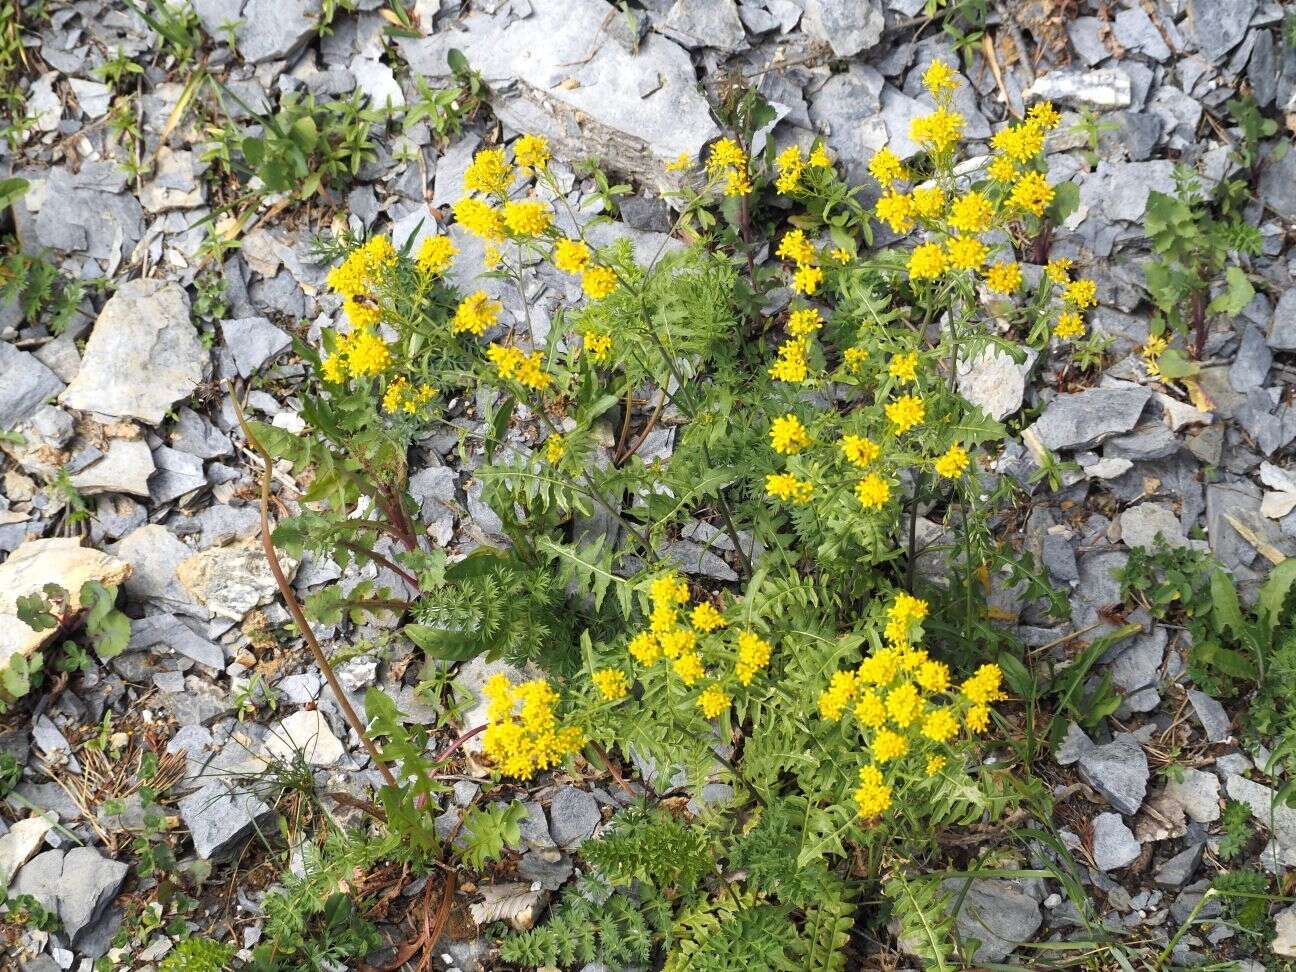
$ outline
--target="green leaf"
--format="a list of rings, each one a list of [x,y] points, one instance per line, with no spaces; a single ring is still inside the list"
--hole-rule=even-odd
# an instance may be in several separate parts
[[[1078,182],[1068,181],[1059,184],[1054,187],[1054,197],[1046,212],[1049,220],[1055,225],[1061,225],[1078,207],[1080,198]]]
[[[2,211],[22,198],[28,190],[30,183],[24,179],[16,177],[12,178],[0,179],[0,211]]]
[[[470,69],[469,63],[462,51],[456,48],[450,48],[447,53],[447,63],[451,71],[455,75],[460,75],[468,72]]]
[[[1218,630],[1231,632],[1236,639],[1241,640],[1247,636],[1247,627],[1240,605],[1236,589],[1231,579],[1223,570],[1217,568],[1211,573],[1210,584],[1211,598]]]
[[[1210,313],[1224,313],[1231,316],[1239,314],[1251,301],[1255,295],[1255,290],[1244,272],[1238,267],[1230,265],[1226,269],[1227,289],[1210,302],[1206,309]]]
[[[263,139],[254,137],[247,137],[242,140],[240,147],[244,158],[248,165],[254,169],[259,169],[265,159],[265,144]]]
[[[1261,622],[1266,628],[1271,630],[1279,624],[1285,603],[1296,580],[1296,558],[1290,558],[1274,567],[1265,583],[1260,589],[1257,601],[1257,612]]]
[[[407,638],[431,657],[451,661],[463,661],[471,659],[480,653],[481,647],[468,631],[437,628],[426,625],[411,624],[402,629]]]
[[[1169,380],[1177,380],[1197,375],[1200,371],[1200,365],[1188,359],[1182,352],[1175,348],[1167,348],[1156,361],[1161,374]]]

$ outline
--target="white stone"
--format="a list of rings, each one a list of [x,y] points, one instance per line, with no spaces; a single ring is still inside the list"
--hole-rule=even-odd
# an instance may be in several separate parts
[[[273,759],[290,763],[299,756],[312,766],[325,767],[334,765],[345,756],[345,747],[333,732],[321,712],[317,710],[301,710],[286,718],[270,729],[265,745],[265,754]]]

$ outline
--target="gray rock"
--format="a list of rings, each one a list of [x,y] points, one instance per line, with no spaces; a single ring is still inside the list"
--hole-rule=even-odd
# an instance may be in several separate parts
[[[807,0],[802,20],[802,29],[810,36],[829,44],[838,58],[849,58],[876,45],[881,38],[885,25],[884,13],[876,0]]]
[[[1275,308],[1267,340],[1269,347],[1278,350],[1288,351],[1296,350],[1296,287],[1284,290]]]
[[[1066,733],[1058,745],[1054,755],[1055,761],[1062,766],[1068,766],[1074,764],[1086,752],[1094,747],[1094,743],[1077,723],[1070,721],[1067,727]]]
[[[1234,361],[1229,370],[1229,381],[1234,390],[1245,393],[1264,384],[1273,362],[1273,353],[1259,327],[1248,326],[1244,329],[1241,342]]]
[[[555,851],[544,851],[530,850],[523,854],[518,864],[517,872],[519,877],[528,882],[537,883],[545,890],[556,891],[571,877],[574,869],[572,861],[568,855]]]
[[[289,58],[298,52],[317,31],[323,0],[245,0],[239,18],[240,24],[235,33],[238,50],[245,60],[254,63]]]
[[[729,52],[735,51],[745,45],[745,32],[734,0],[675,0],[665,19],[658,28],[662,33],[691,49],[707,47]]]
[[[1258,0],[1188,0],[1187,5],[1188,16],[1184,24],[1185,29],[1195,38],[1199,49],[1208,60],[1217,62],[1242,41],[1248,25],[1258,6]]]
[[[1087,783],[1102,794],[1114,808],[1127,815],[1137,814],[1145,796],[1150,773],[1146,756],[1138,740],[1130,733],[1118,733],[1110,743],[1090,749],[1080,755],[1078,762],[1081,774]]]
[[[214,780],[179,801],[178,808],[182,819],[192,835],[195,851],[202,860],[223,859],[230,855],[256,832],[263,831],[272,826],[275,815],[273,810],[252,794],[231,788],[221,781]]]
[[[208,548],[183,560],[176,566],[175,575],[188,593],[217,616],[240,622],[248,612],[271,601],[279,590],[259,543],[249,541],[235,545]],[[280,552],[279,562],[289,581],[295,576],[298,561]]]
[[[154,425],[160,424],[172,405],[192,393],[204,377],[209,358],[190,319],[188,295],[178,284],[149,279],[136,279],[123,284],[103,308],[88,339],[81,369],[59,399],[70,407],[119,418],[132,418]]]
[[[1193,768],[1181,770],[1182,778],[1177,780],[1173,778],[1166,784],[1165,795],[1182,806],[1187,817],[1199,823],[1210,823],[1220,818],[1219,791],[1220,781],[1217,775]]]
[[[209,613],[195,605],[175,575],[177,565],[192,554],[191,550],[162,525],[147,524],[132,531],[111,548],[112,552],[132,565],[133,571],[124,586],[127,594],[136,599],[160,604],[167,609],[197,616],[206,621]]]
[[[15,822],[6,833],[0,836],[0,891],[7,890],[9,883],[18,871],[44,842],[45,836],[58,820],[53,814],[46,815],[34,815]]]
[[[1198,841],[1166,861],[1155,871],[1154,880],[1158,886],[1169,888],[1182,887],[1190,881],[1201,860],[1204,844]]]
[[[1156,546],[1156,540],[1159,536],[1169,547],[1180,548],[1189,544],[1178,518],[1169,508],[1155,502],[1145,502],[1125,510],[1120,517],[1121,538],[1127,547],[1152,552]]]
[[[1094,66],[1112,56],[1112,51],[1108,49],[1103,40],[1104,32],[1109,29],[1107,24],[1095,17],[1084,16],[1069,19],[1066,24],[1067,34],[1077,52],[1087,65]]]
[[[1059,395],[1027,431],[1045,448],[1054,451],[1065,449],[1075,450],[1091,448],[1108,437],[1130,431],[1137,423],[1151,395],[1150,390],[1135,388],[1091,388],[1078,393]]]
[[[129,650],[154,650],[165,656],[171,654],[172,650],[215,671],[222,671],[225,666],[225,657],[223,649],[188,626],[179,615],[172,614],[155,614],[131,621],[131,634],[128,646]]]
[[[1105,459],[1123,459],[1140,462],[1169,457],[1179,450],[1181,443],[1169,428],[1161,422],[1110,440],[1104,445],[1103,454]]]
[[[69,78],[68,82],[73,91],[82,110],[90,119],[100,118],[107,114],[110,108],[113,90],[109,85],[89,80],[78,78]]]
[[[1259,194],[1263,201],[1284,219],[1289,221],[1296,218],[1296,153],[1289,151],[1281,159],[1275,161],[1271,156],[1261,171],[1259,183]]]
[[[555,850],[558,845],[554,842],[544,808],[539,802],[531,801],[524,804],[526,815],[521,822],[519,827],[524,844],[531,849],[543,851]]]
[[[207,483],[202,460],[196,456],[164,446],[160,446],[152,452],[152,460],[158,470],[149,479],[149,494],[155,504],[167,503],[206,487]]]
[[[1112,27],[1116,41],[1127,51],[1141,52],[1158,61],[1163,61],[1170,57],[1171,52],[1156,25],[1142,8],[1135,7],[1119,11],[1116,16]]]
[[[1025,891],[1022,882],[997,879],[982,879],[969,882],[963,879],[948,879],[942,885],[950,893],[952,903],[962,893],[962,902],[955,916],[956,925],[960,938],[966,941],[974,939],[981,943],[971,958],[974,962],[999,963],[1020,944],[1029,941],[1042,924],[1042,916],[1037,899]]]
[[[205,459],[212,459],[232,455],[233,448],[229,438],[205,418],[186,406],[181,406],[177,411],[177,419],[171,435],[171,443],[174,449]]]
[[[1097,815],[1092,824],[1092,850],[1094,862],[1099,869],[1105,872],[1122,868],[1134,861],[1140,854],[1141,846],[1118,813],[1107,812]]]
[[[1191,705],[1210,743],[1227,743],[1231,738],[1231,720],[1224,708],[1219,702],[1203,692],[1190,689],[1187,694]]]
[[[867,176],[867,160],[887,141],[887,132],[877,130],[880,122],[877,117],[881,104],[880,98],[885,82],[880,73],[868,66],[852,64],[847,71],[833,75],[810,97],[808,116],[828,146],[844,167],[846,179],[855,184],[861,184],[872,177]]]
[[[680,178],[664,166],[681,154],[696,159],[705,144],[720,134],[698,85],[691,59],[679,45],[658,33],[649,33],[633,55],[606,34],[606,26],[622,14],[605,0],[570,0],[566,3],[529,5],[530,15],[517,17],[506,4],[487,12],[479,7],[447,29],[419,38],[397,38],[396,42],[412,70],[434,79],[447,77],[447,50],[459,48],[492,87],[491,103],[498,116],[514,129],[547,135],[558,157],[616,159],[618,168],[655,186],[674,186]]]
[[[1275,955],[1286,958],[1296,958],[1296,905],[1291,905],[1274,915],[1274,924],[1275,936],[1271,943],[1271,950]]]
[[[1128,72],[1120,68],[1109,68],[1084,72],[1072,70],[1055,70],[1039,76],[1024,92],[1029,100],[1048,100],[1071,106],[1104,109],[1128,108],[1132,101],[1132,82]]]
[[[264,317],[253,317],[221,321],[221,330],[225,345],[233,357],[239,376],[245,378],[249,377],[263,365],[291,346],[291,337]]]
[[[393,109],[405,106],[405,97],[391,67],[375,58],[361,57],[350,63],[349,69],[354,77],[356,87],[366,96],[373,107],[380,109]]]
[[[173,150],[163,144],[158,151],[154,178],[142,187],[139,198],[146,212],[154,214],[176,209],[192,209],[203,204],[205,197],[205,186],[199,178],[202,166],[196,164],[192,152]]]
[[[1110,667],[1112,681],[1124,691],[1123,706],[1129,712],[1148,712],[1155,709],[1160,700],[1157,690],[1160,668],[1164,659],[1167,640],[1165,627],[1155,626],[1150,633],[1135,636],[1122,648]]]
[[[20,872],[13,886],[14,894],[31,894],[47,907],[57,912],[64,933],[75,948],[83,932],[97,921],[116,895],[128,872],[126,864],[104,857],[92,847],[75,847],[65,853],[60,850],[47,851],[32,859]]]
[[[994,420],[1001,420],[1020,409],[1025,393],[1026,379],[1037,356],[1036,352],[1024,348],[1025,358],[1020,365],[1005,351],[996,345],[989,345],[970,361],[960,362],[957,378],[957,389],[964,399],[980,408]]]
[[[601,819],[597,802],[589,792],[567,785],[556,791],[549,808],[550,831],[556,844],[564,850],[572,850],[592,836]]]
[[[107,263],[109,273],[114,272],[122,260],[134,249],[144,233],[143,210],[133,193],[125,192],[126,182],[124,173],[114,161],[84,162],[76,172],[62,166],[50,169],[39,210],[31,222],[36,245],[74,253],[83,252],[96,259]],[[25,204],[30,206],[33,198],[30,193]]]
[[[1128,159],[1133,162],[1146,161],[1151,157],[1159,142],[1163,131],[1163,123],[1159,115],[1151,112],[1138,112],[1126,111],[1122,120],[1122,129],[1123,141]]]
[[[155,470],[154,460],[146,443],[141,439],[113,439],[107,445],[107,450],[102,457],[71,477],[71,484],[82,493],[90,496],[107,493],[123,493],[145,498],[150,496],[149,481]]]
[[[46,401],[63,390],[63,383],[56,374],[43,364],[35,356],[0,340],[0,430],[8,431],[32,414]]]

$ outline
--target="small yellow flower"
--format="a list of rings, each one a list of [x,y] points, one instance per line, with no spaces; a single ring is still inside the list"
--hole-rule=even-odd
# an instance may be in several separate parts
[[[868,438],[852,434],[848,434],[843,436],[839,444],[843,457],[849,462],[858,467],[863,468],[877,460],[881,453],[880,447]]]
[[[1054,190],[1039,172],[1031,171],[1024,174],[1012,188],[1009,199],[1012,206],[1040,217],[1054,198]]]
[[[479,337],[496,322],[503,306],[498,302],[491,299],[485,291],[479,290],[461,301],[452,320],[452,329],[454,333],[469,332]]]
[[[548,162],[550,158],[550,149],[544,136],[529,134],[521,137],[514,144],[514,157],[517,164],[525,168],[538,170],[543,168]]]
[[[945,692],[951,683],[949,667],[945,663],[933,660],[927,660],[920,664],[915,675],[916,681],[923,690],[930,693],[938,693]]]
[[[627,650],[636,661],[647,666],[654,664],[662,655],[662,650],[656,637],[652,633],[644,631],[637,634],[631,639]]]
[[[829,168],[832,164],[832,160],[823,144],[822,143],[815,145],[809,157],[809,166],[816,168]]]
[[[555,466],[562,458],[565,452],[566,443],[563,436],[558,433],[551,433],[545,441],[545,458],[548,463]]]
[[[785,473],[767,474],[766,481],[766,493],[773,498],[783,501],[803,504],[809,501],[813,494],[813,482],[802,480],[791,474]]]
[[[888,692],[886,696],[886,705],[889,717],[893,723],[902,728],[909,726],[920,716],[923,706],[922,697],[916,686],[910,682],[904,682]]]
[[[908,352],[892,356],[888,364],[888,374],[893,378],[906,383],[917,381],[917,371],[919,360],[917,352]]]
[[[733,197],[747,195],[753,191],[753,185],[745,172],[738,169],[732,169],[727,171],[725,178],[725,195]]]
[[[1028,121],[1046,131],[1052,130],[1060,123],[1061,117],[1051,101],[1041,101],[1032,107],[1027,114]]]
[[[923,74],[922,83],[933,96],[940,97],[943,93],[955,91],[960,85],[956,72],[941,60],[935,59]]]
[[[868,349],[857,347],[846,348],[843,354],[843,363],[846,368],[851,371],[855,371],[859,370],[867,359],[869,354]]]
[[[867,509],[878,509],[885,505],[890,497],[890,484],[877,473],[871,473],[856,484],[855,489],[856,496],[861,505]]]
[[[908,263],[908,270],[911,278],[919,280],[939,278],[946,268],[946,259],[944,250],[937,242],[920,244],[912,250]]]
[[[973,234],[985,232],[990,226],[994,213],[991,203],[984,195],[978,192],[970,192],[954,201],[950,210],[949,223],[952,228],[960,232]]]
[[[416,258],[417,267],[424,272],[433,275],[443,274],[450,266],[454,256],[459,252],[447,235],[427,236],[420,244]]]
[[[790,260],[799,265],[806,265],[814,262],[815,254],[814,246],[800,229],[794,229],[787,232],[783,237],[776,251],[776,255],[782,258]]]
[[[917,217],[932,220],[938,219],[942,214],[945,208],[946,198],[944,191],[938,186],[928,186],[915,189],[912,194],[913,210]]]
[[[361,328],[367,328],[375,326],[381,318],[381,311],[375,304],[366,302],[355,298],[347,298],[343,304],[343,310],[348,320],[354,325]]]
[[[696,629],[705,633],[709,633],[727,626],[727,622],[721,613],[709,602],[704,601],[695,606],[690,615],[690,623]]]
[[[706,718],[711,719],[715,718],[728,710],[732,702],[731,697],[717,686],[713,685],[705,689],[698,697],[697,703]]]
[[[340,353],[331,354],[321,362],[321,373],[325,381],[338,385],[346,380],[346,368],[344,355]]]
[[[676,159],[667,163],[665,167],[667,171],[683,171],[689,169],[692,163],[690,156],[686,153],[681,153]]]
[[[894,152],[886,147],[874,154],[868,165],[868,170],[871,176],[885,189],[889,189],[895,181],[907,178],[907,174],[904,164]]]
[[[886,712],[885,705],[882,699],[874,689],[870,688],[864,690],[860,693],[853,710],[856,718],[864,727],[875,729],[880,728],[886,723]]]
[[[870,749],[870,754],[877,764],[882,765],[890,761],[903,757],[908,751],[908,743],[905,737],[893,731],[886,729],[882,729],[874,736]]]
[[[975,237],[957,236],[949,239],[947,243],[947,253],[949,264],[954,268],[960,270],[980,270],[988,257],[989,251],[985,244]]]
[[[836,262],[843,265],[848,263],[853,259],[853,255],[849,249],[842,247],[836,247],[831,254],[831,258]]]
[[[346,356],[348,372],[354,377],[366,377],[378,375],[389,367],[392,357],[388,345],[377,335],[367,328],[362,328],[348,335],[343,352]]]
[[[738,143],[729,138],[723,138],[716,142],[713,147],[706,163],[706,171],[713,174],[727,167],[745,168],[747,164],[747,155]]]
[[[591,331],[586,331],[583,336],[583,347],[594,362],[602,362],[608,357],[613,342],[610,336]]]
[[[687,604],[690,599],[689,589],[687,583],[672,573],[666,573],[654,579],[651,583],[649,589],[650,600],[656,605],[680,605]]]
[[[1002,690],[1002,670],[995,663],[988,663],[980,666],[974,675],[964,681],[961,687],[963,694],[974,704],[986,705],[1004,698]]]
[[[705,672],[701,657],[696,651],[691,651],[680,654],[671,664],[675,672],[680,678],[684,685],[690,687],[703,677]]]
[[[934,755],[928,758],[925,771],[927,777],[931,777],[939,774],[946,764],[946,758],[942,755]]]
[[[1028,123],[1009,126],[996,133],[991,142],[992,147],[1018,164],[1024,164],[1035,158],[1043,149],[1044,131],[1033,124]]]
[[[1020,267],[1016,262],[999,262],[990,267],[986,275],[986,285],[989,290],[997,293],[1009,295],[1015,293],[1022,285],[1022,275]]]
[[[925,418],[925,403],[919,396],[906,395],[885,406],[885,413],[895,428],[896,434],[901,434],[915,427],[923,422]]]
[[[992,180],[1003,183],[1013,182],[1017,177],[1018,167],[1009,157],[1001,155],[994,158],[986,169],[987,176]]]
[[[774,419],[771,425],[770,434],[772,448],[778,453],[788,455],[796,454],[809,445],[811,440],[807,429],[795,414],[789,413]]]
[[[857,804],[859,816],[866,819],[879,815],[890,807],[892,800],[892,789],[885,783],[881,772],[875,765],[860,768],[860,785],[854,793],[854,799]]]
[[[552,377],[542,369],[543,353],[539,351],[533,351],[531,354],[524,356],[517,366],[516,379],[523,385],[534,390],[540,391],[548,388],[552,382]]]
[[[582,273],[590,261],[591,255],[588,246],[582,241],[564,237],[555,243],[553,253],[553,262],[555,267],[561,271],[574,275]]]
[[[794,337],[806,337],[822,328],[823,324],[823,319],[819,311],[815,308],[802,308],[791,312],[787,325],[788,332]]]
[[[1066,285],[1070,279],[1070,273],[1074,260],[1063,257],[1050,260],[1045,269],[1046,275],[1051,282],[1060,286]]]
[[[502,195],[508,192],[513,176],[512,170],[506,161],[502,149],[489,149],[478,152],[465,172],[463,184],[466,190],[490,194]]]
[[[493,244],[488,244],[483,248],[482,261],[484,270],[489,271],[496,269],[503,260],[503,255],[499,247]]]
[[[618,701],[627,697],[629,690],[629,680],[625,673],[618,669],[605,669],[594,672],[591,676],[591,680],[605,701]]]
[[[847,671],[838,671],[833,673],[829,686],[819,697],[818,704],[821,717],[831,721],[836,721],[840,719],[846,707],[854,696],[857,687],[855,673]]]
[[[1147,360],[1154,360],[1160,357],[1169,347],[1169,342],[1164,336],[1158,335],[1154,335],[1149,337],[1141,350],[1141,356]]]
[[[805,381],[808,375],[808,338],[791,338],[778,348],[778,360],[770,367],[768,372],[773,379],[797,384]]]
[[[582,288],[585,294],[592,300],[600,300],[607,297],[616,290],[618,283],[616,275],[612,269],[600,265],[586,269],[582,275]]]
[[[886,223],[894,233],[902,235],[911,231],[915,223],[913,200],[911,196],[891,191],[881,197],[875,206],[875,215],[878,220]]]
[[[794,290],[807,296],[813,295],[817,290],[823,279],[823,270],[814,266],[800,265],[794,274],[792,285]]]
[[[743,631],[738,634],[737,649],[736,675],[742,685],[750,685],[756,673],[764,669],[768,664],[772,655],[772,647],[769,642],[749,631]]]
[[[941,478],[954,479],[962,476],[970,464],[970,460],[967,452],[960,444],[955,443],[940,457],[935,461],[935,470]]]
[[[1093,306],[1097,303],[1096,298],[1096,282],[1090,279],[1078,279],[1066,285],[1064,289],[1063,299],[1068,304],[1079,310],[1084,310]]]
[[[924,720],[922,728],[922,736],[936,742],[945,742],[957,735],[959,730],[958,720],[952,711],[947,708],[940,708],[929,713]]]
[[[976,733],[984,732],[988,728],[990,715],[990,708],[985,705],[974,705],[967,712],[965,716],[965,723],[970,731]]]
[[[506,202],[503,211],[504,222],[509,232],[517,237],[527,238],[542,235],[552,223],[553,213],[548,204],[537,200],[524,200]]]
[[[500,212],[481,200],[465,196],[454,204],[453,209],[457,221],[468,232],[489,242],[499,242],[505,239],[503,216]]]
[[[909,136],[914,142],[938,155],[950,150],[962,136],[965,124],[965,120],[962,115],[942,106],[931,115],[914,118],[910,124]]]
[[[1067,341],[1078,339],[1085,334],[1085,326],[1081,315],[1073,311],[1064,311],[1059,316],[1053,331],[1054,335],[1060,340]]]

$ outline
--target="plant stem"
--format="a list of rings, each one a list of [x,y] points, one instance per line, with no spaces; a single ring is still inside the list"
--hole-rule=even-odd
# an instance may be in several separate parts
[[[264,464],[261,480],[260,509],[260,532],[262,545],[269,566],[284,602],[322,672],[347,722],[360,739],[386,783],[394,788],[398,786],[398,782],[373,739],[369,735],[365,725],[352,706],[329,660],[318,643],[278,559],[271,536],[269,521],[269,508],[273,462],[268,452],[254,436],[247,421],[231,380],[226,385],[239,424],[250,447],[261,456]]]

